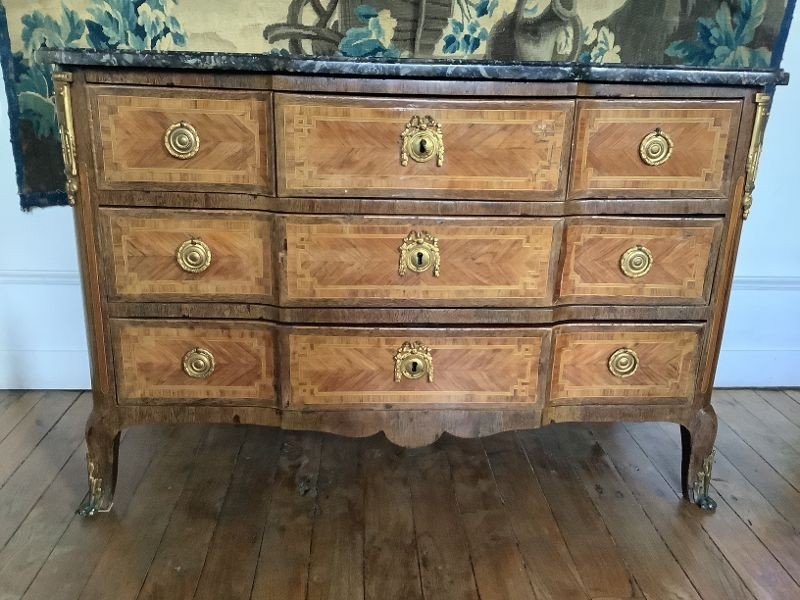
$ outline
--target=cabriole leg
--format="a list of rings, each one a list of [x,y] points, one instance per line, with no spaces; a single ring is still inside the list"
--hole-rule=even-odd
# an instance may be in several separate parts
[[[88,422],[86,430],[87,454],[87,462],[89,490],[87,495],[78,510],[78,514],[85,517],[93,516],[99,513],[108,512],[112,509],[114,492],[117,478],[120,432],[116,426],[111,426],[100,419],[93,413]]]
[[[694,502],[703,510],[714,510],[717,506],[716,501],[708,495],[711,479],[711,473],[715,456],[714,443],[717,432],[717,417],[713,408],[709,405],[698,412],[692,420],[688,428],[681,426],[682,456],[682,469],[681,478],[683,494],[685,498]]]

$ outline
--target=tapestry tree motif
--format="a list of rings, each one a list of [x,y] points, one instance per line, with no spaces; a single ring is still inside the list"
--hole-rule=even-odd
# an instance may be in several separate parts
[[[31,57],[39,47],[72,48],[246,52],[393,59],[409,58],[577,62],[758,68],[777,66],[785,32],[787,0],[521,0],[273,0],[262,2],[246,0],[5,0],[0,16],[0,38],[23,207],[64,203],[60,153],[50,66],[37,64]]]

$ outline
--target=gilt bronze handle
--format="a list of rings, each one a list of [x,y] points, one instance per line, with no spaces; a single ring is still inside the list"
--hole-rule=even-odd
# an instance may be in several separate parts
[[[669,135],[664,132],[659,128],[652,132],[646,135],[641,142],[639,151],[642,161],[651,166],[657,166],[666,162],[671,156],[673,149],[673,142]]]
[[[638,278],[647,274],[653,265],[653,256],[650,250],[644,246],[637,245],[627,250],[620,258],[620,269],[628,278]]]
[[[204,271],[210,266],[212,259],[212,253],[210,247],[201,240],[192,238],[182,243],[177,250],[176,255],[176,259],[181,269],[189,273],[198,273]]]
[[[192,158],[199,152],[200,146],[200,139],[197,130],[189,123],[183,121],[172,124],[167,130],[164,137],[164,143],[167,150],[172,156],[178,159],[185,160]]]
[[[182,363],[182,367],[185,374],[192,378],[203,379],[210,377],[215,368],[215,360],[213,354],[207,349],[197,347],[191,350],[184,355]]]
[[[629,348],[620,348],[610,355],[608,362],[608,368],[611,374],[620,378],[626,378],[631,376],[637,371],[639,364],[639,358],[636,352]]]

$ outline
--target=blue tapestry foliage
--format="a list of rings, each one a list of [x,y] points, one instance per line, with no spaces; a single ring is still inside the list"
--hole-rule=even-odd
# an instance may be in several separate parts
[[[378,11],[374,7],[367,5],[360,5],[355,8],[355,12],[360,21],[364,23],[364,27],[352,27],[347,31],[339,44],[339,51],[343,56],[356,57],[400,58],[400,52],[392,43],[397,20],[392,17],[389,10]]]
[[[489,39],[490,31],[485,25],[488,17],[492,17],[499,4],[498,0],[466,0],[458,3],[460,18],[453,17],[449,19],[449,23],[442,40],[442,53],[447,54],[473,54],[480,48],[481,44]]]
[[[32,59],[34,51],[42,47],[63,48],[86,47],[103,50],[126,49],[153,50],[186,45],[186,36],[179,22],[170,12],[178,0],[93,0],[93,4],[87,8],[88,17],[84,19],[74,10],[62,2],[60,20],[36,10],[22,17],[22,33],[23,51],[15,54],[16,89],[18,94],[21,119],[31,123],[34,134],[39,138],[53,137],[57,135],[57,126],[51,65],[40,65]]]
[[[89,7],[88,12],[94,19],[87,21],[89,47],[105,50],[115,50],[121,48],[140,50],[166,50],[173,46],[183,46],[186,42],[186,37],[178,21],[170,12],[173,5],[177,4],[177,0],[105,0],[101,2],[95,0],[95,5]]]
[[[752,48],[747,45],[753,41],[756,29],[762,24],[766,10],[766,0],[739,0],[738,7],[732,11],[731,6],[726,0],[722,2],[713,18],[700,17],[696,24],[696,40],[679,40],[671,43],[665,51],[666,55],[679,59],[683,65],[701,66],[748,67],[754,68],[769,67],[772,52],[766,47]]]

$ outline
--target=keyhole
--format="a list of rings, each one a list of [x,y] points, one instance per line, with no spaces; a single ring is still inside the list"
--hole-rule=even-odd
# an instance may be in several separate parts
[[[415,361],[414,360],[411,364],[411,369],[412,373],[416,374],[418,367],[418,363]]]
[[[419,267],[423,266],[424,258],[424,254],[421,252],[417,252],[416,256],[417,260],[417,266]]]
[[[427,140],[425,139],[421,139],[420,142],[420,154],[423,154],[421,155],[427,154],[428,150],[427,149]]]

